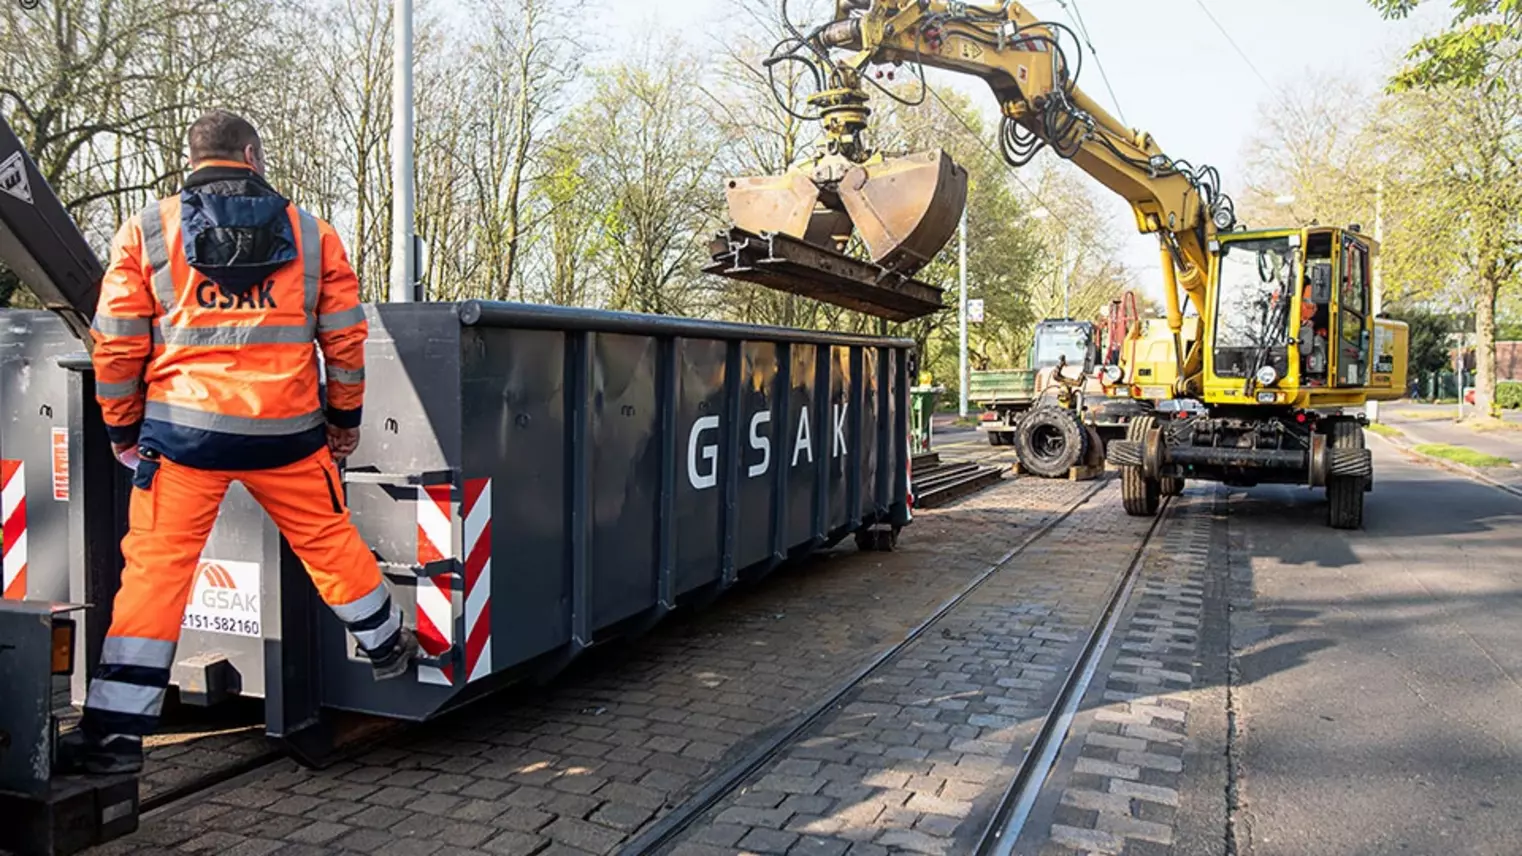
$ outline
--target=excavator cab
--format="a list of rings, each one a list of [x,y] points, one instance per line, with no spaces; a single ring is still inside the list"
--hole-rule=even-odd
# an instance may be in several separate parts
[[[1242,231],[1218,235],[1212,246],[1211,307],[1215,320],[1212,339],[1205,350],[1205,403],[1284,406],[1313,410],[1360,405],[1366,400],[1398,397],[1403,392],[1407,330],[1402,323],[1373,316],[1371,267],[1377,245],[1356,228],[1313,227],[1308,229]]]

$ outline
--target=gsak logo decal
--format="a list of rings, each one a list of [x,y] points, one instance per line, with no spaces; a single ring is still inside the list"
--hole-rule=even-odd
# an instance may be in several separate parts
[[[278,307],[273,295],[274,281],[270,280],[249,289],[241,293],[232,293],[227,291],[220,285],[208,280],[203,280],[196,285],[195,294],[198,305],[206,309],[274,309]]]
[[[182,620],[184,629],[260,638],[261,632],[260,565],[256,563],[219,560],[202,560],[196,573],[195,583]]]
[[[689,432],[686,467],[689,483],[697,490],[713,488],[717,484],[719,465],[720,416],[710,415],[697,419]],[[772,440],[766,426],[772,421],[772,412],[762,409],[751,416],[747,434],[748,448],[760,454],[760,459],[745,470],[749,478],[761,477],[769,470],[772,459]],[[791,445],[791,466],[811,464],[816,460],[809,407],[802,407],[796,432]],[[847,422],[849,403],[832,404],[831,459],[846,453]]]

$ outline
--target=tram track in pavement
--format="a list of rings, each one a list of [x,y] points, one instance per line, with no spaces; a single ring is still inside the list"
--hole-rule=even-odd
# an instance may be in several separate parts
[[[534,730],[519,730],[524,716],[537,717],[555,710],[565,710],[565,714],[553,715],[561,726],[548,732],[565,735],[579,723],[592,724],[617,715],[626,702],[618,701],[619,695],[608,695],[610,684],[623,680],[610,678],[607,669],[589,661],[587,670],[558,680],[561,689],[551,689],[551,698],[565,696],[564,704],[546,703],[540,690],[526,690],[522,699],[510,698],[516,693],[512,690],[504,690],[505,697],[492,709],[475,711],[471,705],[449,715],[451,725],[441,722],[424,729],[397,727],[398,739],[384,741],[387,745],[372,753],[362,749],[344,760],[331,773],[298,770],[276,749],[258,753],[198,776],[173,782],[171,786],[150,794],[143,804],[144,822],[153,821],[162,836],[165,824],[176,825],[175,817],[183,813],[187,817],[207,817],[217,805],[237,806],[246,804],[247,808],[235,812],[243,823],[246,817],[251,824],[255,816],[277,819],[262,811],[257,803],[246,803],[245,794],[263,799],[282,792],[304,795],[292,799],[312,800],[307,794],[319,797],[351,787],[345,781],[376,781],[372,777],[382,773],[382,768],[394,765],[393,769],[410,770],[437,764],[436,769],[457,769],[438,755],[437,739],[430,740],[426,735],[444,725],[451,737],[472,741],[481,748],[468,750],[491,759],[491,764],[505,764],[517,769],[494,768],[496,772],[481,771],[482,780],[488,787],[492,781],[513,782],[520,776],[538,776],[545,763],[538,759],[517,761],[522,752],[534,752],[529,747],[544,747],[550,751],[576,756],[586,751],[569,745],[564,749],[557,749],[533,736]],[[1025,524],[1019,516],[1009,519],[1025,537],[1011,547],[1007,534],[1001,545],[995,531],[999,517],[988,517],[993,508],[1002,508],[1003,501],[995,501],[992,508],[975,507],[968,510],[971,516],[965,518],[973,528],[962,534],[955,534],[961,525],[951,522],[964,519],[961,513],[953,511],[926,530],[927,539],[915,539],[918,551],[944,538],[947,547],[936,547],[918,561],[938,561],[933,558],[948,549],[981,551],[984,556],[982,565],[966,562],[962,564],[967,576],[958,579],[953,588],[944,588],[923,602],[921,609],[940,603],[933,613],[941,614],[971,593],[978,583],[1031,547],[1104,488],[1108,480],[1088,485],[1051,483],[1042,485],[1037,495],[1052,498],[1036,500],[1036,506],[1027,514],[1038,515]],[[757,754],[752,748],[757,740],[768,741],[771,735],[797,728],[797,715],[789,716],[792,711],[826,709],[828,700],[811,693],[780,707],[762,707],[752,712],[776,710],[781,716],[774,715],[770,719],[755,717],[743,736],[738,729],[730,732],[742,736],[734,749],[698,776],[696,767],[692,771],[691,785],[685,788],[675,784],[657,786],[671,791],[665,806],[657,806],[648,822],[631,824],[620,838],[620,843],[644,829],[648,831],[667,821],[666,817],[679,811],[690,802],[689,795],[700,796],[705,793],[722,795],[724,786],[714,787],[717,782],[734,778],[734,773],[721,770],[716,777],[713,773],[714,767],[723,767],[743,751],[751,762],[745,766],[755,767]],[[849,674],[855,683],[876,666],[891,659],[895,651],[901,651],[908,640],[899,638],[905,632],[895,628],[892,636],[876,640],[879,648],[863,648],[854,657],[857,666],[846,666],[847,672],[832,672],[838,677]],[[691,668],[683,663],[674,663],[667,667],[648,657],[665,657],[672,651],[663,643],[654,650],[640,656],[649,662],[644,668],[684,672]],[[591,802],[582,796],[586,806],[559,803],[543,806],[545,812],[574,812],[567,817],[595,820],[589,816]],[[503,728],[515,736],[492,737],[491,742],[504,749],[491,751],[474,732],[502,733]],[[911,632],[916,637],[923,634],[933,622],[932,618],[921,621]],[[484,808],[478,799],[461,808],[462,815],[468,808],[472,816]],[[323,808],[313,803],[309,817],[327,819]],[[553,824],[550,829],[536,829],[534,834],[556,836],[557,830]],[[773,619],[772,610],[785,605],[779,601],[772,607],[762,607],[768,620]],[[391,787],[374,796],[376,800],[383,801],[397,788]],[[527,787],[517,793],[553,793],[541,788]],[[826,563],[847,559],[857,561],[854,557],[838,556],[820,560]],[[754,607],[747,608],[743,599],[737,603],[742,613],[754,612]],[[903,616],[909,620],[899,627],[908,627],[914,620],[911,613]],[[345,793],[344,798],[351,800],[368,798]],[[767,596],[762,599],[775,601],[782,591]],[[571,767],[585,767],[589,762],[567,763]],[[748,651],[757,642],[740,642]],[[452,787],[458,787],[462,777],[445,775],[457,781]],[[265,831],[265,835],[277,837],[284,833]],[[926,587],[918,597],[931,594],[932,590]],[[631,698],[630,703],[638,705],[646,700]],[[525,750],[510,750],[510,746],[524,746]],[[784,584],[784,589],[794,588],[793,584]],[[925,518],[927,522],[936,519],[933,515]],[[501,718],[506,718],[500,726],[495,723]],[[663,778],[670,780],[672,775],[667,772]],[[258,826],[249,826],[250,835]],[[615,777],[629,774],[612,772]],[[488,788],[483,786],[481,793],[488,793]],[[609,711],[602,717],[604,705]],[[610,737],[607,742],[618,744]],[[731,617],[726,623],[733,626]],[[685,635],[677,628],[677,635]],[[415,751],[423,753],[413,757]],[[601,848],[588,848],[601,852]]]
[[[902,651],[998,571],[1046,535],[1107,485],[1107,479],[1099,479],[1065,509],[1049,518],[945,601],[927,618],[908,632],[901,640],[880,651],[850,677],[834,688],[799,717],[773,726],[774,736],[736,765],[720,773],[689,802],[670,815],[671,833],[657,831],[666,821],[660,821],[646,834],[665,837],[678,832],[691,822],[691,817],[683,820],[679,813],[690,813],[694,818],[705,808],[720,799],[774,755],[789,739],[798,735],[883,664]],[[235,779],[254,776],[261,770],[273,767],[290,756],[269,743],[266,748],[234,763],[212,769],[202,775],[152,793],[140,801],[140,810],[145,818]],[[401,733],[407,725],[365,716],[379,730],[392,735]],[[353,752],[353,748],[335,752],[335,761]],[[375,737],[367,737],[355,750],[375,742]],[[654,852],[624,849],[621,853]]]
[[[1172,508],[1172,497],[1166,497],[1139,545],[1117,579],[1085,641],[1078,658],[1041,723],[1014,776],[998,803],[973,852],[974,856],[1011,856],[1065,741],[1072,729],[1074,718],[1106,652],[1135,589],[1146,552]]]
[[[885,665],[904,652],[1017,557],[1042,540],[1103,489],[1111,480],[1101,477],[1067,508],[1044,522],[945,601],[900,640],[886,648],[817,700],[812,706],[771,731],[763,741],[735,763],[717,773],[689,799],[637,835],[617,851],[617,856],[655,856],[663,851],[719,803],[742,786],[788,746],[802,738],[818,722]],[[1119,614],[1116,605],[1124,602],[1123,595],[1162,516],[1161,510],[1107,603],[1102,624]],[[1086,669],[1090,675],[1104,649],[1090,644],[1084,647],[1089,652]],[[1082,698],[1082,687],[1077,688],[1076,698]],[[1069,696],[1066,687],[1062,698]]]

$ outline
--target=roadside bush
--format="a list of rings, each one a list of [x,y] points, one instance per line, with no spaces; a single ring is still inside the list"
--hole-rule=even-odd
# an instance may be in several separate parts
[[[1503,409],[1517,409],[1522,408],[1522,382],[1514,381],[1502,381],[1497,384],[1496,405]]]

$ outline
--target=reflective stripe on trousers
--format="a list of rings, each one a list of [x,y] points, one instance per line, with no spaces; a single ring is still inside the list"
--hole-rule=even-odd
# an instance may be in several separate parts
[[[386,586],[382,583],[365,596],[349,604],[335,604],[331,606],[334,613],[354,637],[362,649],[374,656],[389,654],[390,647],[401,627],[402,616],[399,608],[394,603]]]
[[[99,665],[87,693],[84,727],[92,736],[124,735],[141,737],[152,732],[160,714],[176,647],[175,642],[161,639],[109,635],[104,641]]]

